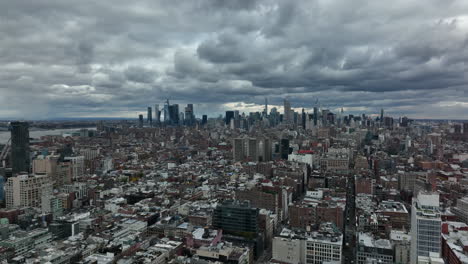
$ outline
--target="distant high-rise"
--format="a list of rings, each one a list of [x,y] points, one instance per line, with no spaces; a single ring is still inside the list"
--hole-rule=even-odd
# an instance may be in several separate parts
[[[313,113],[314,117],[313,115],[314,121],[314,126],[317,126],[318,120],[318,107],[314,107],[314,115]]]
[[[144,123],[143,119],[143,115],[141,113],[139,116],[139,124],[138,125],[141,129],[143,126],[143,121]]]
[[[384,116],[384,110],[382,107],[380,117],[380,122],[383,122]]]
[[[265,104],[264,113],[263,111],[264,116],[268,116],[268,100],[265,96]]]
[[[202,115],[202,125],[206,125],[207,123],[207,115]]]
[[[287,123],[291,123],[293,122],[293,118],[291,114],[291,107],[290,102],[286,99],[284,99],[284,121]]]
[[[155,104],[154,115],[155,123],[160,123],[160,115],[161,113],[159,109],[159,104]]]
[[[169,105],[169,101],[167,98],[167,101],[165,105],[164,106],[164,121],[165,123],[170,121]]]
[[[152,109],[153,108],[149,107],[147,109],[147,122],[150,126],[152,123]]]
[[[230,125],[231,119],[235,118],[234,117],[234,111],[226,111],[225,119],[225,123],[226,125]]]
[[[168,105],[169,119],[171,125],[178,125],[179,123],[180,116],[179,113],[179,106],[178,104]]]
[[[26,122],[11,122],[11,152],[12,172],[13,174],[21,172],[29,172],[30,168],[30,160],[29,137],[29,124]]]
[[[186,108],[185,109],[185,124],[190,126],[194,124],[195,122],[194,110],[193,109],[193,104],[188,104]]]
[[[287,160],[288,159],[289,151],[289,139],[282,138],[280,142],[280,151],[281,159]]]
[[[302,108],[301,121],[301,125],[303,129],[306,129],[306,117],[307,119],[306,114],[304,108]]]

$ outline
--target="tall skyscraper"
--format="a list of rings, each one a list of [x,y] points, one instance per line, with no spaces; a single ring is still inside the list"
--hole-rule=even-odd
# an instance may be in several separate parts
[[[286,99],[284,99],[284,121],[287,123],[291,123],[293,122],[293,118],[291,114],[291,107],[290,102]]]
[[[147,109],[147,122],[151,127],[152,123],[152,109],[153,108],[149,107]]]
[[[30,160],[29,137],[29,124],[26,122],[11,122],[11,152],[12,172],[13,174],[21,172],[30,172]]]
[[[317,126],[318,122],[318,107],[314,107],[314,115],[313,113],[314,117],[313,115],[314,121],[314,126]]]
[[[268,100],[265,96],[265,106],[263,114],[265,117],[268,116]]]
[[[202,125],[206,125],[207,123],[207,115],[202,115]]]
[[[188,104],[186,108],[185,109],[185,124],[189,126],[193,125],[195,123],[195,119],[193,107],[193,104]]]
[[[139,116],[139,124],[138,125],[141,129],[143,126],[143,121],[144,123],[143,119],[143,115],[141,113]]]
[[[159,104],[155,104],[154,115],[155,123],[160,123],[160,115],[161,113],[159,109]]]
[[[234,111],[226,111],[225,118],[225,124],[229,126],[231,121],[232,118],[233,120],[234,116]]]
[[[289,139],[282,138],[280,142],[280,151],[281,159],[287,160],[288,159],[289,151]]]
[[[173,125],[179,125],[180,116],[179,111],[179,105],[177,104],[172,104],[174,105],[169,105],[168,110],[169,108],[169,116],[170,124]]]
[[[384,116],[384,110],[382,107],[380,117],[380,122],[383,122]]]
[[[301,125],[303,129],[306,129],[306,117],[307,119],[306,114],[304,108],[302,108],[301,121]]]
[[[435,253],[440,254],[441,250],[441,215],[439,209],[439,194],[427,193],[419,192],[417,196],[412,200],[411,221],[411,263],[418,263],[418,256],[428,257],[430,253]]]
[[[170,120],[169,105],[169,101],[167,98],[167,101],[165,105],[164,106],[164,122],[166,123],[170,121],[171,119]]]

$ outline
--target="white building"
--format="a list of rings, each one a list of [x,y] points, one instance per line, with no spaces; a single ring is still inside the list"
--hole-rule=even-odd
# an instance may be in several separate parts
[[[9,177],[5,185],[5,194],[6,204],[7,208],[34,207],[41,208],[41,201],[42,193],[45,192],[52,193],[52,186],[49,177],[42,175],[29,175],[19,175],[15,177]]]
[[[319,232],[307,232],[303,234],[298,234],[284,228],[279,237],[273,238],[272,257],[274,260],[286,263],[297,264],[301,263],[310,264],[333,263],[342,263],[342,248],[343,238],[342,234],[338,232],[335,225],[331,223],[322,223]]]
[[[389,240],[383,239],[375,239],[371,234],[359,232],[358,235],[358,241],[356,257],[357,259],[356,264],[362,264],[373,263],[390,264],[394,263],[393,250],[392,244]]]
[[[429,257],[431,252],[440,255],[441,249],[441,216],[439,210],[439,194],[426,193],[420,192],[412,201],[411,233],[411,263],[418,263],[418,257]]]

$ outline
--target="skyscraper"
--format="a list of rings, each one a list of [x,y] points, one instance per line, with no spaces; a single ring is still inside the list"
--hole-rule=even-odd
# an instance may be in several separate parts
[[[155,123],[160,123],[160,115],[161,113],[159,109],[159,104],[155,104],[154,115]]]
[[[169,106],[169,101],[167,98],[167,101],[165,105],[164,106],[164,122],[166,123],[170,121]]]
[[[289,139],[283,138],[280,142],[280,151],[281,159],[287,160],[288,159],[289,151]]]
[[[384,110],[382,107],[380,117],[380,121],[382,124],[384,117]]]
[[[435,253],[440,254],[441,250],[440,238],[441,234],[441,215],[439,209],[439,194],[426,193],[420,192],[417,197],[412,199],[411,222],[411,263],[418,263],[418,256],[428,257],[430,253]]]
[[[268,116],[268,100],[265,96],[265,106],[263,114],[265,117]]]
[[[206,125],[207,123],[207,115],[203,115],[202,118],[202,125]]]
[[[291,108],[290,102],[286,99],[284,99],[284,121],[287,123],[292,123],[293,119],[292,121]]]
[[[178,125],[179,123],[180,116],[179,111],[179,106],[178,104],[174,104],[172,105],[168,105],[168,120],[171,125]]]
[[[235,118],[234,117],[234,111],[226,111],[225,119],[225,123],[226,125],[230,125],[231,119]]]
[[[193,108],[193,104],[188,104],[186,108],[185,109],[185,124],[189,126],[193,125],[195,122],[195,120]]]
[[[144,123],[143,119],[143,115],[141,113],[139,116],[139,124],[138,125],[141,129],[143,126],[143,121]]]
[[[314,121],[314,126],[317,126],[318,120],[318,107],[314,107],[314,115],[313,113],[314,117],[313,115]]]
[[[30,168],[30,160],[29,137],[29,124],[26,122],[11,122],[11,150],[12,172],[13,174],[21,172],[29,172]]]
[[[302,128],[305,129],[306,129],[306,114],[304,108],[302,108],[301,123]]]
[[[149,107],[147,109],[147,122],[151,127],[152,123],[152,109],[153,108]]]

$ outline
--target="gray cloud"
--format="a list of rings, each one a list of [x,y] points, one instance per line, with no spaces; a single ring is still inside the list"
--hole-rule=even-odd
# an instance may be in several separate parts
[[[122,0],[84,1],[77,3],[64,3],[52,0],[28,1],[19,0],[0,2],[0,118],[41,118],[61,116],[134,116],[148,106],[162,102],[167,98],[179,103],[195,103],[197,114],[222,112],[225,107],[238,107],[241,111],[255,108],[267,95],[272,105],[281,105],[282,99],[288,96],[295,107],[311,108],[318,97],[323,106],[332,108],[342,106],[352,111],[377,112],[382,106],[397,115],[403,114],[415,117],[460,118],[468,109],[468,2],[461,0],[440,1],[395,0],[391,5],[378,1],[359,0],[346,2],[340,1],[218,0],[169,0],[128,2]]]

